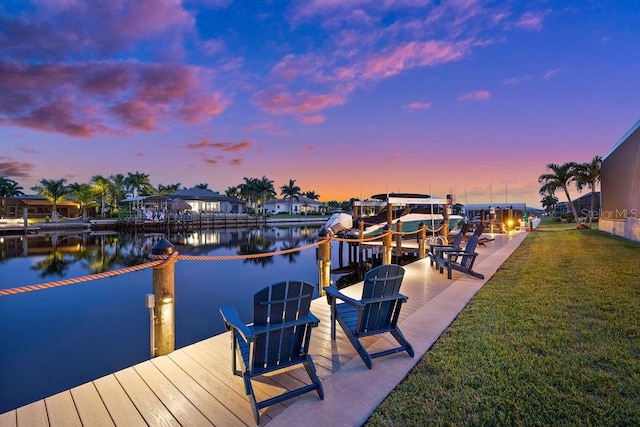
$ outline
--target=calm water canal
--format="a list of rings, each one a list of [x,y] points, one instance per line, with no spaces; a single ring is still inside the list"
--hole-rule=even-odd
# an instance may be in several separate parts
[[[148,359],[150,350],[149,311],[145,304],[145,295],[152,292],[152,268],[140,271],[68,286],[0,297],[0,413],[10,410]],[[44,236],[0,236],[0,289],[54,281],[107,271],[146,262],[151,249],[161,237],[167,237],[183,255],[232,255],[274,251],[307,245],[316,241],[319,226],[295,226],[224,230],[211,230],[173,235],[79,234],[60,234]],[[175,324],[176,349],[223,332],[223,325],[217,308],[225,305],[236,305],[242,318],[248,321],[251,316],[253,294],[259,289],[282,280],[304,280],[316,285],[318,280],[314,248],[290,254],[251,260],[207,261],[178,261],[175,266]],[[332,266],[339,267],[337,244],[333,243]]]

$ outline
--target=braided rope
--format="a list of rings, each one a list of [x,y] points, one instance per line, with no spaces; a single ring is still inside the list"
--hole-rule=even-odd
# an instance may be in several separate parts
[[[230,260],[253,259],[287,254],[309,249],[332,240],[330,238],[297,248],[293,248],[289,249],[272,252],[241,255],[227,255],[205,256],[199,256],[179,255],[179,260],[202,261],[219,261]]]
[[[355,243],[368,242],[382,239],[390,234],[392,234],[392,231],[389,231],[389,232],[379,235],[367,238],[361,238],[363,239],[357,238],[351,239],[334,237],[333,240],[341,242],[351,242]]]
[[[413,231],[403,232],[393,231],[393,234],[398,235],[404,236],[416,234],[420,232],[422,230],[417,230]]]
[[[114,276],[141,270],[148,268],[154,268],[164,262],[159,260],[117,270],[89,275],[75,278],[39,284],[0,290],[0,297],[3,296],[16,294],[58,287],[90,281]]]

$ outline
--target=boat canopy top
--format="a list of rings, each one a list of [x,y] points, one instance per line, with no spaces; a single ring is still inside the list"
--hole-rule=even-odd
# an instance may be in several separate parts
[[[450,202],[450,199],[435,197],[429,196],[431,195],[411,193],[391,193],[389,194],[378,194],[371,197],[376,200],[353,201],[354,206],[385,206],[388,204],[405,206],[408,205],[429,205],[446,204]]]

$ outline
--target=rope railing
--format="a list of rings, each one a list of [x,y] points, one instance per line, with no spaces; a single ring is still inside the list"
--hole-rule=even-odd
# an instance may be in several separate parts
[[[342,242],[355,243],[368,242],[382,239],[388,235],[393,233],[393,231],[388,231],[388,232],[378,235],[366,238],[345,238],[333,237],[334,242],[335,241]]]
[[[137,271],[149,268],[153,268],[165,262],[164,260],[157,260],[142,264],[102,273],[97,273],[90,275],[50,282],[35,285],[31,285],[0,290],[0,297],[10,295],[58,287],[86,282],[99,279],[106,278]]]
[[[150,268],[161,269],[169,263],[174,263],[179,260],[200,261],[218,261],[231,260],[254,259],[288,254],[309,249],[331,241],[359,243],[369,242],[383,239],[389,235],[400,234],[404,236],[418,233],[421,229],[410,232],[399,232],[390,230],[380,235],[366,238],[345,238],[331,237],[300,247],[264,253],[233,255],[197,256],[181,255],[176,251],[169,255],[149,255],[151,261],[146,263],[107,272],[99,273],[68,279],[0,290],[0,297],[17,294],[81,283],[106,278]],[[442,227],[434,231],[439,231]]]
[[[34,285],[30,285],[0,290],[0,297],[5,296],[59,287],[73,284],[77,284],[128,273],[138,271],[149,268],[160,269],[170,263],[174,263],[179,260],[204,261],[228,260],[251,259],[287,254],[304,250],[314,247],[331,240],[332,239],[325,239],[314,243],[297,248],[265,253],[240,255],[218,256],[195,256],[181,255],[176,251],[169,255],[148,255],[152,261],[146,263],[107,272],[99,273],[68,279],[50,282]]]
[[[227,255],[205,256],[199,256],[179,255],[178,259],[182,260],[197,261],[215,261],[230,260],[253,259],[268,257],[279,255],[285,255],[291,253],[297,252],[315,247],[321,244],[326,243],[332,239],[329,238],[307,245],[298,248],[294,248],[265,253],[248,254],[238,255]]]

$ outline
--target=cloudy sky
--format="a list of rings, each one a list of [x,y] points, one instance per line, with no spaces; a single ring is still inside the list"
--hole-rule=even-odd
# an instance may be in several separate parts
[[[42,178],[88,183],[92,176],[146,172],[154,185],[179,183],[186,188],[202,182],[218,192],[242,182],[244,177],[269,177],[277,189],[293,178],[303,191],[314,190],[324,202],[387,192],[456,193],[459,202],[522,202],[539,207],[538,178],[548,163],[585,162],[608,151],[640,117],[640,10],[635,1],[331,0],[4,0],[0,5],[0,175],[7,175],[28,190]]]

